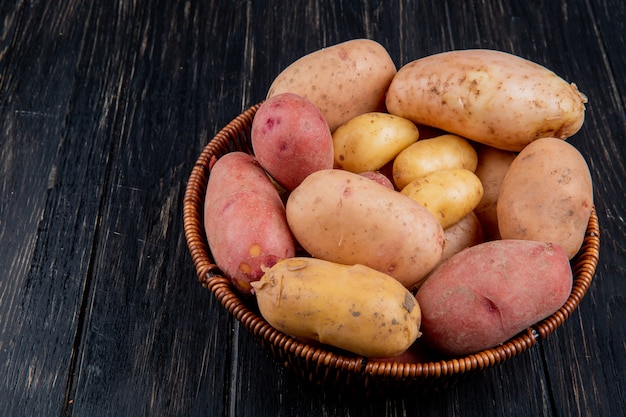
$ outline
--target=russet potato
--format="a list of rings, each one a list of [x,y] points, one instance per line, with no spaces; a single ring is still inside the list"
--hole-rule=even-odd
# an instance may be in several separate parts
[[[583,124],[586,99],[578,90],[574,84],[570,84],[547,68],[518,56],[499,51],[482,49],[470,49],[444,52],[417,59],[405,65],[399,69],[390,86],[386,98],[388,112],[410,119],[416,123],[435,127],[471,140],[505,150],[518,151],[534,140],[544,137],[568,138],[577,132]]]
[[[353,39],[312,52],[300,58],[283,70],[273,81],[268,91],[267,98],[281,93],[290,92],[306,97],[321,109],[331,130],[333,131],[349,120],[362,113],[385,110],[385,95],[390,84],[397,71],[395,64],[384,47],[375,41],[366,39]]]
[[[560,244],[571,259],[578,252],[583,242],[588,222],[593,206],[593,190],[592,179],[586,161],[579,151],[570,143],[554,138],[544,138],[531,143],[518,154],[511,164],[502,182],[496,208],[500,234],[503,239],[523,239]]]
[[[417,202],[399,193],[360,175],[339,169],[316,171],[306,178],[290,195],[286,204],[287,221],[298,243],[313,257],[347,265],[362,264],[394,277],[408,288],[416,287],[439,261],[443,252],[444,238],[443,229],[433,214]]]

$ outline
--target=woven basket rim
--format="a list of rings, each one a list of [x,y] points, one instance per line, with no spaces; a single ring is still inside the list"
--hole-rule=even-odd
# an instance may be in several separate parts
[[[254,115],[262,102],[248,108],[225,126],[207,143],[197,160],[188,179],[183,206],[184,230],[188,248],[195,266],[198,279],[203,286],[212,292],[228,312],[269,349],[278,360],[287,356],[323,368],[331,368],[338,372],[377,377],[385,379],[408,380],[419,378],[431,380],[450,377],[493,366],[520,354],[535,345],[539,340],[544,339],[563,323],[579,305],[590,286],[598,263],[600,246],[600,231],[595,205],[592,209],[583,243],[578,253],[571,261],[574,282],[571,294],[563,306],[549,317],[529,327],[501,345],[462,357],[422,362],[399,362],[387,360],[382,361],[335,351],[330,347],[312,345],[276,330],[235,290],[229,279],[223,276],[211,258],[203,224],[203,207],[211,160],[236,149],[252,153],[249,143],[249,131]]]

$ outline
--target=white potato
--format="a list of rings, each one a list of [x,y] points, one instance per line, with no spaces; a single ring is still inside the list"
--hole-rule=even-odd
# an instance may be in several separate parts
[[[501,149],[519,151],[531,141],[544,137],[567,138],[577,132],[583,124],[586,99],[577,88],[543,66],[517,56],[500,51],[475,49],[444,52],[415,60],[401,67],[391,83],[386,98],[386,104],[389,112],[409,119],[416,123],[436,127],[463,137]]]

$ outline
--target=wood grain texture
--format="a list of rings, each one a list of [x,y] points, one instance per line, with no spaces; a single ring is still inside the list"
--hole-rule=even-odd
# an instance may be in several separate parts
[[[18,415],[26,410],[33,415],[60,414],[63,408],[65,395],[71,371],[80,313],[86,286],[98,208],[102,190],[99,185],[106,171],[107,141],[85,141],[90,126],[78,121],[93,117],[84,111],[82,101],[90,98],[89,94],[78,93],[76,80],[80,58],[79,46],[85,33],[63,25],[68,14],[79,17],[84,10],[59,8],[58,15],[50,16],[44,4],[36,5],[18,3],[5,20],[14,31],[3,36],[2,63],[1,105],[2,111],[2,187],[2,203],[0,207],[2,251],[0,294],[2,309],[0,324],[2,334],[0,354],[4,380],[0,390],[7,415]],[[41,21],[49,23],[43,29]]]
[[[0,416],[107,416],[111,415],[258,416],[618,416],[626,409],[626,308],[626,244],[624,195],[626,122],[626,5],[622,0],[510,2],[501,0],[468,2],[395,0],[390,2],[333,0],[275,3],[247,0],[224,2],[209,0],[84,2],[73,0],[0,2],[0,277]],[[273,78],[295,59],[325,46],[361,36],[383,43],[398,66],[425,55],[459,48],[493,48],[512,52],[545,65],[580,88],[589,98],[584,128],[571,140],[589,162],[602,234],[601,260],[589,293],[564,325],[527,353],[472,376],[448,390],[419,398],[352,398],[305,381],[272,359],[197,281],[183,234],[182,205],[186,180],[203,146],[219,129],[247,107],[263,99]]]

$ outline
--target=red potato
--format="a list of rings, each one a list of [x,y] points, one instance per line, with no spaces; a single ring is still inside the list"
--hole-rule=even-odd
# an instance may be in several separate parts
[[[323,169],[329,169],[333,167],[334,160],[333,141],[329,127],[321,111],[314,104],[304,97],[290,93],[284,93],[272,97],[265,101],[256,112],[251,129],[251,142],[255,156],[263,168],[282,186],[288,190],[292,190],[301,183],[303,179],[311,173]]]
[[[417,292],[416,297],[422,310],[422,340],[432,348],[447,355],[456,356],[470,354],[501,344],[528,327],[552,314],[564,304],[570,294],[573,282],[571,269],[567,255],[559,245],[539,242],[518,240],[498,240],[480,244],[464,250],[448,259],[433,271]]]
[[[394,190],[394,186],[391,180],[385,175],[379,171],[367,171],[358,174],[364,177],[368,178],[389,189]]]
[[[286,220],[284,205],[276,189],[267,175],[255,158],[242,152],[232,152],[223,156],[214,163],[210,173],[204,207],[204,223],[208,241],[214,261],[242,294],[249,295],[251,288],[250,282],[259,280],[263,274],[263,268],[272,266],[279,260],[295,256],[295,244]]]

